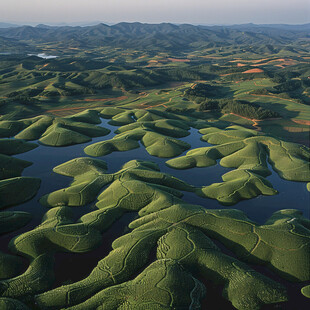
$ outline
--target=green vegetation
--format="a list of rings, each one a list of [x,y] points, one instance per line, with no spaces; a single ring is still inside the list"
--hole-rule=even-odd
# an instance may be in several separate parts
[[[26,161],[22,160],[9,156],[0,154],[0,168],[1,166],[0,174],[0,178],[1,180],[20,176],[23,170],[27,167],[31,165],[33,163]]]
[[[1,222],[0,230],[0,234],[4,234],[11,231],[14,231],[26,225],[31,219],[31,214],[26,212],[17,212],[19,211],[12,212],[8,211],[4,211],[0,213],[0,224]]]
[[[227,114],[231,113],[239,115],[245,117],[253,119],[260,120],[271,118],[275,118],[280,117],[279,113],[269,110],[265,109],[254,103],[249,102],[244,100],[233,100],[223,99],[218,101],[212,100],[205,100],[200,104],[199,109],[200,111],[211,110],[220,110],[222,113]]]
[[[176,261],[165,259],[167,260],[159,260],[153,263],[137,276],[134,280],[130,280],[121,284],[110,287],[99,292],[84,302],[68,308],[73,310],[84,309],[93,309],[104,306],[107,309],[121,309],[124,307],[135,309],[146,307],[152,309],[157,309],[186,308],[194,306],[199,308],[200,302],[205,293],[204,285],[185,270]]]
[[[146,150],[150,155],[160,157],[168,157],[168,158],[180,155],[182,153],[186,150],[190,148],[190,145],[187,143],[167,136],[155,133],[149,130],[142,130],[136,129],[134,130],[130,130],[129,133],[125,132],[114,137],[113,139],[91,145],[85,148],[85,154],[92,156],[103,156],[111,153],[115,151],[126,151],[134,149],[140,147],[138,140],[145,146]]]
[[[13,139],[15,140],[4,139],[0,139],[0,153],[6,155],[13,155],[22,153],[27,152],[37,147],[37,145],[32,143],[24,142],[26,141],[21,140]]]
[[[19,298],[31,294],[38,293],[50,288],[54,280],[53,261],[54,252],[61,250],[70,252],[82,253],[88,251],[98,245],[101,237],[96,234],[89,234],[83,230],[83,225],[78,225],[77,228],[80,226],[82,230],[71,231],[72,215],[69,208],[56,208],[49,211],[44,217],[41,224],[32,230],[24,233],[11,240],[9,247],[12,253],[21,255],[30,260],[29,268],[23,273],[15,277],[1,281],[1,295],[6,297]]]
[[[7,298],[0,298],[0,305],[1,309],[6,310],[30,310],[26,305],[15,299]]]
[[[129,162],[124,165],[121,170],[113,174],[106,173],[106,163],[100,160],[88,158],[77,158],[54,168],[54,172],[75,178],[70,187],[55,192],[42,197],[40,201],[43,205],[53,207],[62,205],[67,206],[83,206],[93,201],[98,197],[97,208],[104,209],[116,208],[124,211],[133,209],[138,211],[143,207],[147,201],[156,207],[165,208],[165,200],[170,202],[183,195],[176,190],[183,190],[193,191],[193,187],[185,183],[170,175],[159,172],[158,166],[154,163],[135,160]],[[113,183],[107,188],[98,196],[103,187],[110,183]],[[115,193],[123,198],[115,200]],[[167,186],[174,188],[175,190],[170,190]]]
[[[0,139],[0,209],[10,206],[22,203],[32,198],[38,191],[40,184],[40,179],[27,177],[19,177],[24,169],[33,163],[8,156],[26,152],[36,147],[36,145],[20,140],[14,140]],[[16,212],[4,211],[0,213],[0,236],[7,233],[17,230],[24,226],[30,221],[32,217],[30,213],[14,211]],[[14,277],[23,271],[23,262],[21,258],[0,251],[0,280]],[[2,298],[0,298],[0,307],[4,309],[28,309],[18,301]]]
[[[169,51],[176,51],[180,53],[185,50],[197,54],[205,50],[210,50],[219,57],[234,54],[237,58],[241,54],[271,55],[286,56],[290,54],[296,54],[301,51],[305,51],[307,46],[305,39],[309,25],[301,25],[297,27],[264,25],[260,26],[251,24],[228,27],[195,26],[187,24],[176,25],[168,23],[156,24],[129,23],[123,22],[112,26],[101,24],[85,27],[53,27],[42,25],[36,27],[24,26],[13,28],[6,28],[0,29],[0,34],[6,44],[1,50],[5,51],[6,46],[14,45],[15,41],[17,45],[21,40],[28,49],[33,48],[37,50],[41,48],[45,51],[57,47],[57,55],[66,51],[67,54],[79,54],[88,49],[93,50],[96,56],[99,46],[106,46],[110,49],[119,49],[123,59],[129,57],[122,51],[138,46],[143,50],[151,52],[160,52],[164,54]],[[139,61],[144,62],[145,58]]]
[[[266,195],[273,195],[277,193],[273,188],[270,182],[263,178],[271,174],[267,165],[267,160],[272,166],[273,170],[277,172],[279,176],[287,180],[308,182],[310,178],[310,169],[309,162],[310,154],[309,149],[304,146],[286,142],[266,136],[261,136],[255,131],[236,126],[231,126],[223,130],[213,127],[202,129],[200,131],[203,135],[203,140],[216,145],[217,146],[205,147],[191,150],[184,156],[167,161],[167,166],[177,169],[187,169],[197,167],[208,167],[216,164],[219,158],[221,166],[238,169],[222,175],[223,183],[216,183],[198,190],[198,194],[211,198],[216,199],[224,204],[234,204],[243,199],[247,199],[255,197],[261,194]]]
[[[210,308],[247,310],[265,308],[303,308],[305,297],[309,297],[310,225],[306,208],[307,192],[300,190],[306,184],[310,192],[309,141],[310,102],[308,25],[238,25],[230,27],[215,27],[163,24],[120,23],[112,26],[100,25],[88,27],[51,27],[43,25],[0,29],[0,309],[108,309],[191,309]],[[134,152],[138,158],[130,158],[131,152],[99,158],[81,157],[84,151],[87,155],[99,157],[115,152],[137,149],[142,145],[155,162],[140,160],[149,157],[143,150]],[[117,128],[110,139],[103,138],[111,131],[101,126],[105,122]],[[200,168],[177,172],[172,169]],[[164,160],[155,157],[172,158],[164,164]],[[294,192],[290,198],[284,190]],[[202,200],[204,207],[194,204]],[[41,54],[58,56],[44,58]],[[96,137],[96,144],[88,143]],[[202,136],[197,138],[197,129]]]
[[[183,225],[178,225],[178,227],[170,229],[167,233],[158,240],[157,257],[168,258],[173,259],[178,261],[189,270],[193,271],[197,268],[202,275],[207,279],[224,286],[222,294],[227,300],[230,300],[233,306],[238,309],[254,308],[275,301],[281,300],[285,301],[287,297],[283,287],[258,273],[236,259],[222,253],[218,247],[201,231],[191,226]]]
[[[107,110],[105,109],[101,113],[106,117],[112,117],[111,124],[116,125],[123,125],[115,133],[119,133],[111,139],[90,145],[85,148],[85,154],[93,156],[103,156],[111,153],[115,151],[126,151],[140,147],[139,140],[145,147],[147,152],[151,155],[159,157],[173,157],[179,155],[184,151],[190,148],[189,144],[175,138],[186,137],[190,128],[187,124],[186,117],[178,117],[166,112],[159,113],[155,111],[127,110],[115,109],[114,111],[112,108]]]
[[[179,169],[186,169],[196,167],[206,167],[216,164],[216,159],[221,159],[220,164],[227,167],[252,170],[263,176],[268,176],[270,172],[267,167],[267,155],[274,170],[284,179],[295,181],[302,181],[307,182],[309,175],[309,149],[304,146],[286,142],[270,137],[257,135],[257,132],[237,127],[229,127],[224,130],[210,127],[199,131],[204,134],[202,139],[218,146],[205,147],[191,150],[183,157],[169,160],[167,163],[171,167]],[[268,152],[266,150],[267,146]]]
[[[310,87],[310,83],[308,78],[303,76],[298,72],[284,72],[286,73],[281,72],[276,74],[273,78],[273,81],[280,83],[274,87],[271,91],[272,93],[280,95],[282,98],[293,99],[297,99],[297,101],[306,104],[310,104],[309,96],[307,94],[309,95]]]
[[[183,204],[173,205],[165,209],[145,216],[131,223],[132,231],[113,242],[113,250],[103,259],[99,263],[87,278],[78,282],[60,287],[37,296],[37,302],[46,309],[54,307],[67,307],[76,304],[73,308],[79,309],[86,305],[93,304],[98,306],[102,296],[107,300],[117,284],[125,281],[144,265],[152,248],[156,246],[158,240],[157,256],[159,260],[157,264],[161,264],[163,259],[169,258],[179,263],[187,269],[192,270],[194,274],[201,273],[208,279],[225,286],[224,297],[230,300],[237,309],[244,309],[250,305],[258,308],[261,304],[272,303],[286,300],[285,290],[280,285],[250,269],[245,265],[232,258],[221,253],[217,247],[203,233],[219,240],[239,256],[256,263],[261,262],[286,278],[305,281],[310,275],[304,273],[308,263],[309,254],[308,250],[309,234],[303,225],[309,225],[309,221],[302,217],[300,213],[295,210],[280,211],[274,214],[265,224],[260,226],[250,221],[242,212],[235,210],[209,210],[196,206]],[[297,258],[302,263],[298,266],[293,263]],[[219,277],[215,276],[217,272],[221,273]],[[131,283],[125,282],[125,287]]]
[[[0,280],[14,277],[21,273],[23,270],[22,265],[23,267],[23,262],[21,258],[19,257],[0,252]]]
[[[310,298],[310,285],[303,287],[301,291],[304,296],[308,298]]]
[[[198,83],[185,91],[184,95],[187,99],[195,101],[196,103],[200,103],[204,101],[205,101],[206,98],[217,98],[221,97],[222,92],[223,93],[225,94],[225,90],[223,90],[223,87],[214,85]]]
[[[0,235],[6,234],[6,233],[14,231],[24,226],[30,221],[32,217],[30,213],[23,212],[19,212],[15,211],[15,212],[4,211],[0,213]],[[0,251],[0,280],[10,278],[17,276],[23,271],[23,260],[19,257],[4,253]]]
[[[271,137],[258,135],[256,131],[245,129],[236,125],[223,130],[213,127],[203,129],[199,131],[206,134],[201,138],[218,146],[194,149],[190,151],[183,157],[172,159],[167,162],[167,166],[178,169],[186,169],[196,167],[208,167],[216,164],[219,158],[222,166],[237,169],[222,176],[223,182],[196,189],[197,194],[206,197],[216,199],[223,204],[227,205],[236,204],[239,200],[253,198],[259,195],[274,195],[278,193],[265,177],[272,174],[267,165],[267,160],[271,163],[272,167],[282,178],[293,181],[309,182],[309,160],[310,156],[309,151],[306,147],[284,142]],[[81,158],[64,164],[53,170],[58,173],[76,178],[69,189],[59,191],[42,198],[42,203],[50,206],[65,205],[82,205],[93,201],[101,188],[115,177],[108,175],[102,175],[106,172],[101,167],[98,171],[97,164],[100,167],[105,164],[88,159]],[[100,153],[88,153],[103,156],[104,152],[116,150],[109,143],[114,139],[88,146],[85,150],[99,148]],[[75,165],[81,165],[82,162],[92,167],[86,174],[83,169],[77,174],[71,171]],[[136,147],[137,140],[127,138],[125,146]],[[139,186],[129,189],[125,192],[140,192]],[[139,131],[134,130],[133,134],[139,135]],[[98,197],[107,197],[105,193]],[[132,127],[136,123],[125,126]],[[119,146],[124,147],[123,141]],[[123,127],[119,127],[121,132]],[[88,195],[88,191],[93,194]]]
[[[38,146],[35,144],[26,142],[22,140],[0,139],[0,209],[1,209],[24,202],[32,198],[38,191],[40,184],[40,179],[31,177],[20,177],[24,169],[33,163],[23,160],[22,160],[9,156],[26,152],[33,149]]]
[[[36,178],[28,177],[15,177],[7,179],[0,181],[0,194],[1,198],[0,205],[0,209],[10,206],[19,204],[28,200],[35,196],[40,186],[40,179]],[[15,194],[18,193],[18,195]]]
[[[277,190],[273,189],[272,185],[269,181],[262,177],[254,173],[250,170],[243,170],[240,169],[226,173],[222,177],[223,183],[213,183],[212,185],[198,189],[197,193],[203,197],[207,197],[209,198],[216,199],[224,205],[229,205],[236,204],[239,200],[250,199],[256,197],[260,195],[273,195],[277,194]]]
[[[244,101],[236,100],[223,105],[222,106],[222,112],[225,113],[233,113],[241,116],[248,117],[254,119],[259,119],[259,120],[263,119],[280,117],[280,114],[276,112],[269,110],[263,108],[256,104],[251,103],[247,101]]]
[[[82,143],[91,141],[91,137],[97,137],[107,135],[110,131],[108,129],[94,125],[100,123],[99,113],[94,110],[87,110],[69,117],[61,118],[55,118],[47,116],[39,116],[34,118],[21,120],[16,122],[6,121],[0,121],[0,128],[3,128],[2,136],[9,137],[15,134],[15,138],[27,140],[38,140],[43,144],[51,146],[64,146]],[[17,133],[15,127],[23,129]]]
[[[141,218],[130,224],[131,232],[113,243],[113,251],[97,265],[89,277],[82,281],[57,288],[37,296],[37,302],[45,308],[56,307],[67,307],[78,303],[77,309],[93,304],[100,305],[101,296],[108,299],[115,286],[109,287],[115,283],[110,277],[111,272],[116,284],[128,280],[131,274],[143,266],[147,261],[149,253],[159,239],[158,259],[169,258],[181,263],[195,273],[198,269],[205,277],[218,283],[227,284],[224,297],[230,300],[238,310],[248,306],[287,300],[284,288],[251,270],[234,259],[220,253],[216,246],[206,237],[202,238],[200,230],[213,238],[217,239],[246,260],[264,263],[270,268],[290,280],[305,281],[310,278],[310,274],[305,273],[309,252],[307,246],[310,236],[303,226],[308,227],[309,221],[302,217],[301,213],[295,210],[285,210],[277,212],[262,226],[252,223],[242,212],[235,210],[207,210],[201,207],[183,204],[179,195],[173,188],[192,190],[190,186],[158,171],[157,166],[149,162],[129,162],[118,172],[113,175],[104,174],[106,167],[105,163],[94,159],[80,158],[55,168],[56,172],[75,177],[73,184],[67,189],[50,194],[44,201],[56,206],[61,204],[74,205],[74,201],[80,205],[90,203],[98,194],[101,186],[114,179],[113,183],[98,196],[97,210],[82,217],[73,231],[78,232],[78,227],[88,226],[89,246],[97,243],[97,237],[91,236],[89,231],[104,230],[125,212],[138,210]],[[213,278],[208,269],[218,272],[224,264],[233,269],[221,274],[221,280],[217,277]],[[190,241],[199,243],[194,247],[196,252],[186,256],[186,242]],[[67,209],[57,207],[50,211],[52,216]],[[298,260],[304,262],[297,266],[286,260]],[[79,184],[83,185],[83,195],[78,192]],[[63,225],[73,226],[66,218]],[[236,289],[234,284],[235,279],[239,279]],[[118,261],[126,259],[126,265]],[[265,297],[261,300],[260,289]],[[47,216],[47,223],[53,223]],[[245,302],[244,295],[250,296]],[[187,241],[182,241],[182,233]],[[76,191],[76,197],[83,200],[74,200]],[[192,251],[193,244],[187,249]],[[65,298],[70,294],[70,299]],[[252,252],[254,245],[256,250]],[[28,251],[28,255],[34,256]],[[132,297],[138,296],[133,293]]]

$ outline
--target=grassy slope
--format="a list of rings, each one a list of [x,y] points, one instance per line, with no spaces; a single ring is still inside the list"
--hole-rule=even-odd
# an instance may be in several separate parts
[[[159,109],[174,108],[182,109],[184,108],[197,109],[198,106],[182,97],[184,90],[192,85],[188,80],[174,85],[165,81],[158,85],[133,88],[133,91],[126,91],[122,88],[116,88],[92,89],[92,85],[100,84],[101,75],[117,73],[124,77],[125,81],[135,79],[138,75],[144,80],[148,79],[147,75],[141,75],[142,70],[147,70],[148,74],[163,70],[199,70],[205,73],[215,75],[212,82],[226,87],[227,91],[226,98],[244,99],[258,104],[265,108],[277,111],[284,117],[280,120],[266,121],[258,123],[264,131],[294,140],[295,136],[301,141],[306,141],[309,130],[307,126],[292,121],[295,120],[310,120],[310,107],[299,103],[293,99],[282,99],[279,95],[269,96],[251,94],[252,91],[273,87],[277,85],[268,76],[240,74],[252,65],[268,72],[282,72],[278,65],[283,63],[282,58],[286,57],[289,67],[293,70],[300,70],[298,65],[309,62],[303,51],[304,47],[290,51],[283,49],[276,53],[255,54],[250,48],[243,49],[239,46],[228,46],[224,47],[212,47],[198,50],[193,52],[174,55],[174,53],[142,51],[137,50],[101,47],[89,50],[85,49],[73,50],[76,54],[73,60],[69,57],[67,61],[62,58],[54,62],[28,60],[25,65],[11,65],[0,71],[0,98],[5,99],[6,95],[12,92],[27,92],[33,89],[43,89],[39,95],[32,98],[36,100],[33,104],[23,104],[13,101],[8,104],[1,104],[0,109],[1,119],[8,119],[39,115],[43,113],[58,115],[74,114],[78,111],[89,108],[99,108],[112,105],[144,109],[155,107]],[[247,126],[253,125],[252,121],[233,115],[226,115],[221,118],[232,122]],[[61,46],[44,44],[40,47],[48,54],[54,54],[61,51]],[[65,63],[65,67],[74,71],[62,72],[56,71],[62,68],[61,63]],[[83,94],[85,82],[89,84],[87,87],[92,93]],[[59,95],[50,97],[48,92],[54,92]],[[238,63],[244,63],[245,67],[238,67]],[[75,90],[81,93],[74,95]],[[95,55],[97,60],[92,62]],[[235,79],[234,72],[238,71]],[[99,69],[90,69],[91,66]]]

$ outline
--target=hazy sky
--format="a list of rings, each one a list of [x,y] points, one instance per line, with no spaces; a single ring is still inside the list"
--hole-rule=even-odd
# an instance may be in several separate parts
[[[222,24],[245,23],[251,22],[256,23],[296,23],[294,24],[307,23],[310,21],[310,0],[304,0],[196,0],[0,0],[0,21],[11,22],[36,23],[88,22],[93,21],[97,21],[114,23],[122,21],[126,21],[131,22],[136,21],[152,23],[164,22],[206,24]]]

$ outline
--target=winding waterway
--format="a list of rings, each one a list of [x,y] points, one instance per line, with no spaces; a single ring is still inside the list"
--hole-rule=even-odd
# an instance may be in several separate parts
[[[39,177],[42,181],[41,186],[36,196],[28,202],[7,209],[31,212],[33,220],[25,227],[19,230],[1,237],[0,250],[8,253],[7,247],[9,240],[13,237],[25,231],[31,230],[41,222],[42,217],[48,209],[39,204],[38,199],[46,194],[68,186],[73,179],[53,173],[52,169],[56,166],[74,158],[88,156],[82,151],[87,145],[112,138],[117,127],[109,125],[107,120],[102,119],[101,126],[111,129],[111,133],[104,137],[95,138],[90,142],[82,144],[64,147],[50,147],[41,145],[37,148],[29,152],[17,155],[15,157],[33,162],[33,165],[24,170],[23,176]],[[244,211],[251,220],[263,224],[276,210],[291,208],[301,210],[305,216],[309,218],[309,208],[310,196],[305,183],[287,181],[280,178],[277,173],[272,172],[268,179],[280,193],[274,196],[260,196],[256,198],[242,201],[231,207],[224,207],[215,200],[199,197],[193,193],[184,193],[184,201],[194,204],[199,204],[209,209],[234,208]],[[105,256],[111,249],[111,242],[124,233],[129,222],[137,216],[134,212],[126,215],[112,226],[104,235],[104,241],[98,249],[86,254],[72,254],[64,253],[56,254],[55,262],[56,278],[55,287],[67,281],[77,281],[87,276],[101,258]],[[137,149],[125,152],[116,152],[100,158],[108,163],[108,172],[117,172],[123,164],[133,159],[146,160],[152,161],[157,163],[161,171],[169,173],[195,186],[209,185],[213,183],[222,181],[221,176],[232,169],[223,167],[218,164],[211,167],[180,170],[171,169],[164,164],[168,159],[154,157],[148,154],[143,146]],[[301,284],[289,284],[268,271],[262,267],[251,266],[283,283],[289,287],[290,294],[295,296],[294,301],[302,306],[305,301],[299,292]],[[190,136],[180,139],[191,144],[192,148],[210,146],[210,144],[200,140],[201,136],[196,129],[190,129]],[[96,209],[94,202],[86,206],[73,208],[76,220],[84,214]],[[229,309],[230,305],[223,301],[222,309]],[[28,264],[25,260],[25,269]],[[293,309],[287,304],[288,309]]]

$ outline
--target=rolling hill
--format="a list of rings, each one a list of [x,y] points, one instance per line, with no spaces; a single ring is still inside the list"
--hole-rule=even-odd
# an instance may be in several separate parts
[[[309,24],[301,26],[290,26],[252,25],[220,26],[195,26],[187,24],[176,25],[168,23],[157,24],[129,23],[122,22],[111,26],[103,24],[99,24],[95,26],[79,27],[66,26],[58,27],[39,25],[35,27],[27,26],[0,29],[0,37],[11,39],[20,40],[30,43],[62,43],[68,46],[87,47],[92,47],[101,45],[126,48],[138,45],[140,49],[153,50],[184,50],[195,49],[199,47],[226,46],[234,44],[253,44],[258,45],[262,44],[283,45],[287,45],[297,41],[305,42],[309,42]]]

